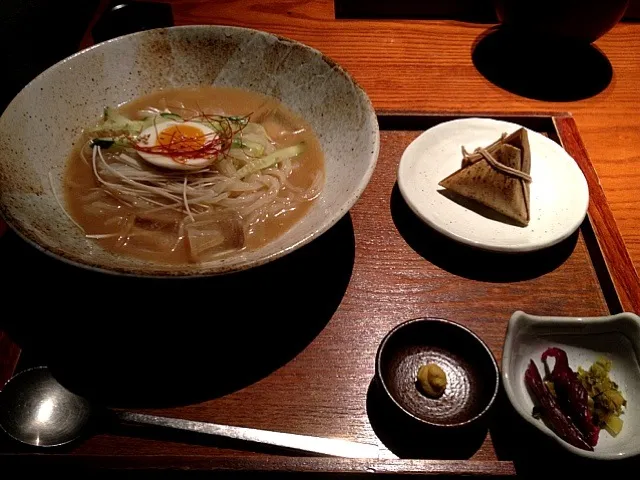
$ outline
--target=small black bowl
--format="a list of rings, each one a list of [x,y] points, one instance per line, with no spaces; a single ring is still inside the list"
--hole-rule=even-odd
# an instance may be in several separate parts
[[[386,335],[379,347],[376,358],[376,377],[383,391],[400,410],[410,418],[431,427],[457,428],[471,426],[485,417],[495,400],[499,389],[499,370],[496,360],[487,346],[479,337],[466,327],[448,320],[432,318],[421,318],[408,321],[397,326]],[[417,373],[420,366],[429,363],[436,363],[443,369],[447,377],[447,386],[443,395],[437,399],[426,397],[417,383]]]

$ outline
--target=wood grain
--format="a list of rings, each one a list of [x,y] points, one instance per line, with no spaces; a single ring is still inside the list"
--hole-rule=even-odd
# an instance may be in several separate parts
[[[622,307],[625,311],[640,312],[640,282],[637,271],[632,263],[616,224],[595,170],[582,143],[575,123],[571,117],[563,117],[554,119],[558,131],[564,148],[575,158],[588,180],[590,192],[590,203],[588,213],[595,231],[596,239],[602,252],[609,271],[615,285]]]
[[[614,74],[610,87],[594,97],[574,102],[549,102],[527,99],[505,91],[486,80],[474,67],[471,55],[474,45],[489,29],[490,25],[441,20],[336,20],[332,0],[278,0],[267,2],[256,0],[228,0],[217,2],[202,0],[172,0],[176,24],[221,24],[251,27],[296,39],[320,50],[346,68],[366,90],[376,109],[436,111],[497,111],[506,112],[553,111],[570,111],[574,117],[635,266],[640,268],[640,196],[635,194],[640,178],[640,117],[637,113],[640,108],[640,24],[621,23],[596,43],[611,63]]]
[[[540,315],[599,316],[609,311],[581,233],[546,251],[514,257],[479,252],[457,244],[430,230],[412,214],[397,191],[395,173],[403,150],[424,128],[439,121],[435,116],[417,120],[416,130],[388,130],[393,122],[382,120],[380,161],[369,186],[348,217],[312,244],[272,264],[275,270],[249,271],[237,280],[240,285],[265,284],[265,278],[281,278],[293,264],[304,270],[317,261],[330,266],[319,274],[320,285],[341,285],[336,310],[314,320],[311,311],[321,311],[329,291],[314,287],[313,296],[293,304],[295,323],[279,334],[277,317],[267,317],[269,328],[260,330],[263,319],[237,317],[243,343],[234,343],[223,336],[232,353],[251,348],[251,330],[258,330],[259,341],[275,347],[296,341],[297,326],[315,322],[320,323],[296,355],[277,364],[268,375],[240,383],[244,386],[217,398],[214,394],[194,402],[175,386],[178,378],[195,370],[202,372],[195,387],[207,387],[225,380],[220,374],[240,362],[235,375],[243,378],[259,366],[245,353],[228,358],[209,355],[222,346],[216,339],[217,331],[184,319],[166,332],[142,321],[139,329],[127,319],[114,319],[103,325],[68,322],[46,328],[47,322],[16,322],[12,327],[37,345],[36,332],[41,332],[40,343],[56,345],[43,360],[51,365],[68,355],[57,371],[77,389],[105,379],[94,378],[99,371],[105,375],[109,386],[122,394],[110,403],[116,407],[130,404],[149,387],[138,385],[154,374],[160,396],[174,395],[174,405],[143,409],[149,413],[303,434],[345,438],[379,445],[381,460],[371,462],[265,456],[263,450],[242,444],[172,436],[143,430],[103,431],[66,451],[37,457],[31,465],[87,465],[132,468],[256,469],[261,470],[282,469],[357,472],[456,473],[505,475],[515,473],[514,448],[530,452],[529,436],[505,432],[511,426],[505,404],[488,430],[434,437],[406,428],[380,396],[374,382],[374,357],[380,341],[392,327],[408,319],[425,316],[447,318],[465,324],[480,335],[500,362],[507,322],[514,309]],[[97,279],[77,270],[68,271],[54,261],[39,270],[43,279],[64,277],[65,288],[76,289]],[[153,319],[172,315],[168,304],[140,306],[138,310]],[[155,283],[150,291],[142,280],[119,288],[135,288],[142,297],[165,295]],[[33,284],[33,277],[15,275],[13,289],[19,290]],[[530,127],[546,123],[542,117],[513,119]],[[16,270],[33,248],[21,253],[14,247]],[[30,464],[27,456],[6,456],[5,462]],[[216,293],[222,285],[212,278],[204,287]],[[130,348],[144,352],[121,363]],[[263,364],[275,353],[268,349],[259,358]],[[242,294],[226,298],[233,304],[242,303]],[[408,462],[393,461],[397,458],[422,459]],[[184,284],[196,296],[194,283]],[[128,384],[120,377],[131,371]],[[8,445],[0,451],[9,452],[16,446]],[[287,342],[277,341],[282,334]]]

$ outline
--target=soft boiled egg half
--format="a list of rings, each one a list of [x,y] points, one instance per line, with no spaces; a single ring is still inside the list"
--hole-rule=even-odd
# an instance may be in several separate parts
[[[140,156],[146,161],[158,167],[176,170],[197,170],[208,166],[218,158],[218,151],[215,146],[218,135],[215,131],[197,122],[189,122],[168,121],[144,129],[138,137],[136,149]]]

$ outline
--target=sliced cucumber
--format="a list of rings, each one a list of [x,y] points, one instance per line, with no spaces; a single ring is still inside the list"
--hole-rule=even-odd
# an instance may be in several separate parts
[[[243,178],[251,174],[259,172],[259,171],[272,166],[287,158],[295,157],[305,150],[305,143],[301,143],[294,146],[284,148],[266,156],[253,161],[247,164],[236,172],[235,176],[238,178]]]
[[[241,149],[250,156],[258,157],[264,155],[265,147],[260,143],[247,140],[236,137],[233,140],[232,144],[232,148],[236,148]]]
[[[173,113],[168,112],[164,112],[159,115],[165,119],[173,121],[183,122],[184,120],[180,115]]]

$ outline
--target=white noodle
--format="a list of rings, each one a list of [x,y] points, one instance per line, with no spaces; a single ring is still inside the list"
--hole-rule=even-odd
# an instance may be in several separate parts
[[[195,220],[193,216],[189,207],[189,202],[187,198],[187,177],[185,174],[184,178],[184,182],[183,197],[185,209],[187,213],[187,214],[192,221],[196,221]]]
[[[128,207],[132,207],[132,204],[126,201],[120,196],[115,195],[115,194],[108,189],[102,187],[101,191]]]
[[[123,175],[118,172],[109,165],[104,158],[104,156],[102,155],[100,147],[95,147],[98,151],[98,155],[102,163],[108,171],[114,174],[125,182],[131,185],[138,187],[143,190],[146,190],[172,200],[179,198],[167,193],[162,189],[151,186],[134,181]]]
[[[113,238],[121,236],[121,233],[112,233],[110,234],[86,234],[85,237],[87,238],[96,239],[100,239]]]
[[[90,144],[92,140],[88,140],[82,147],[80,150],[80,156],[84,163],[88,166],[89,166],[89,162],[85,154],[86,147]]]

